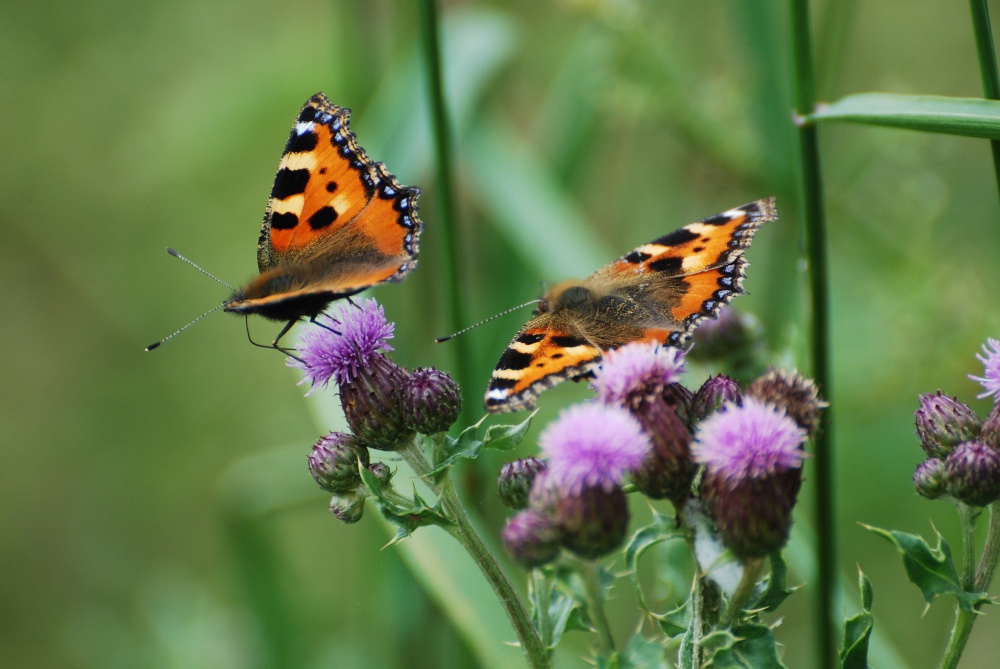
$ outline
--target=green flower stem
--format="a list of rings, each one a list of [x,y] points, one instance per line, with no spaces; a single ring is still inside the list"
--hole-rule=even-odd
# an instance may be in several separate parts
[[[761,558],[751,558],[744,563],[743,573],[739,584],[728,604],[725,619],[726,625],[732,625],[738,621],[738,617],[744,606],[753,593],[759,579],[765,568],[765,561]]]
[[[984,592],[988,591],[1000,560],[1000,502],[994,502],[990,507],[990,521],[984,549],[976,575],[974,586],[975,592]]]
[[[823,196],[817,129],[816,124],[798,124],[799,163],[799,190],[808,262],[812,325],[810,329],[813,376],[827,401],[833,398],[829,354],[829,277]],[[836,587],[836,545],[834,509],[833,434],[834,421],[831,409],[826,410],[826,427],[816,436],[813,475],[815,483],[816,507],[817,562],[816,635],[818,668],[833,669],[837,658],[837,630],[833,617]],[[795,112],[800,119],[812,112],[815,105],[815,87],[808,0],[790,0],[790,21]]]
[[[606,613],[604,595],[600,582],[600,568],[597,560],[578,560],[579,574],[582,580],[589,614],[598,636],[598,656],[606,658],[610,658],[615,652],[615,643]]]
[[[433,469],[418,446],[418,436],[400,451],[400,455],[423,480],[437,497],[444,511],[453,524],[448,530],[462,545],[473,559],[497,596],[517,636],[529,666],[533,669],[547,669],[551,666],[549,656],[530,620],[526,610],[508,578],[473,527],[461,503],[447,474],[437,484],[428,474]]]
[[[970,0],[970,7],[975,37],[984,97],[995,100],[1000,99],[1000,74],[998,70],[995,49],[992,35],[988,4],[986,0]],[[1000,140],[990,140],[995,173],[998,186],[998,193],[1000,193]]]
[[[962,556],[961,585],[964,590],[970,591],[974,588],[975,582],[976,548],[975,544],[976,534],[976,523],[979,513],[978,509],[967,504],[959,503],[959,511],[962,529]]]
[[[956,669],[978,614],[973,611],[964,611],[956,605],[957,614],[955,623],[940,665],[940,669]]]
[[[551,603],[551,593],[552,589],[551,576],[546,572],[540,569],[533,569],[532,574],[532,582],[535,601],[538,612],[539,634],[544,648],[551,648],[553,640],[552,620],[549,614]]]

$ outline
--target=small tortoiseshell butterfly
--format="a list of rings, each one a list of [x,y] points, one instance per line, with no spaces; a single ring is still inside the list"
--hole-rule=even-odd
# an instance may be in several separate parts
[[[700,321],[713,317],[738,294],[744,294],[742,283],[747,262],[743,256],[760,224],[776,219],[775,198],[765,198],[683,227],[640,247],[605,266],[586,279],[566,281],[551,288],[538,303],[536,314],[511,341],[494,370],[485,398],[485,409],[493,414],[532,408],[539,393],[565,380],[585,376],[601,363],[602,352],[635,341],[656,341],[673,347],[684,344]]]
[[[270,320],[287,322],[272,343],[273,347],[300,318],[314,319],[332,302],[384,282],[400,281],[415,267],[422,224],[417,215],[418,188],[401,185],[382,163],[371,161],[349,127],[350,110],[331,104],[324,94],[318,92],[302,107],[291,130],[270,195],[258,242],[259,275],[222,304],[224,311],[239,314],[258,314]]]

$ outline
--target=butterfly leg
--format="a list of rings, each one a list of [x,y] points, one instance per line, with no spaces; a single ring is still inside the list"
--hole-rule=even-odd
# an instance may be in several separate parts
[[[270,345],[258,343],[253,339],[249,329],[249,316],[247,315],[245,319],[246,328],[248,339],[252,345],[262,348],[278,350],[287,356],[304,363],[304,361],[292,352],[295,349],[289,349],[278,346],[278,342],[291,328],[297,321],[295,320],[289,321],[283,328],[279,335],[274,339]]]
[[[316,316],[310,316],[309,322],[317,326],[327,330],[336,335],[341,335],[341,332],[325,324],[318,321]],[[333,322],[339,324],[337,320],[331,316],[327,315],[328,318]]]

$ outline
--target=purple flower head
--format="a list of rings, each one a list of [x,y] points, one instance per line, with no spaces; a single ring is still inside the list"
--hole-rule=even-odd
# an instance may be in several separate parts
[[[621,403],[631,394],[640,389],[648,389],[648,392],[660,392],[662,388],[678,381],[685,370],[685,352],[677,348],[667,347],[655,342],[636,342],[604,353],[600,369],[596,371],[593,386],[597,392],[599,400],[605,403]]]
[[[706,465],[707,469],[732,484],[748,479],[760,479],[784,470],[800,468],[805,455],[800,447],[808,435],[782,410],[751,397],[745,397],[741,405],[727,403],[700,424],[692,448],[694,460]]]
[[[394,324],[386,321],[383,309],[374,299],[366,299],[357,304],[345,304],[340,307],[335,317],[324,314],[319,320],[321,326],[308,329],[303,335],[300,342],[299,360],[289,357],[289,365],[302,369],[305,374],[303,381],[309,380],[313,388],[327,385],[332,378],[339,386],[355,379],[360,369],[369,365],[372,359],[383,351],[394,350],[386,341],[393,337]]]
[[[1000,341],[989,337],[983,347],[983,354],[976,353],[976,358],[984,364],[984,374],[981,378],[970,374],[969,378],[981,384],[985,390],[976,397],[982,399],[992,395],[995,403],[1000,403]]]
[[[640,466],[650,449],[649,438],[635,418],[624,408],[594,404],[583,404],[570,407],[544,429],[539,438],[542,457],[548,460],[549,481],[568,491],[578,491],[583,488],[596,487],[607,489],[620,485],[625,475]]]

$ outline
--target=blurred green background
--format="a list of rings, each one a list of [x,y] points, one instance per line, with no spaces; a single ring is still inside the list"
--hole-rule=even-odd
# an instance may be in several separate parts
[[[381,547],[390,535],[372,511],[355,527],[335,523],[304,467],[309,447],[320,434],[338,426],[333,394],[311,403],[279,356],[247,345],[242,321],[216,314],[151,355],[142,348],[219,302],[228,292],[162,252],[170,244],[231,283],[253,276],[258,225],[288,128],[299,106],[317,90],[354,111],[353,126],[370,155],[425,192],[419,202],[426,226],[419,270],[402,284],[373,290],[397,325],[397,361],[454,369],[454,348],[431,343],[446,330],[440,302],[442,263],[416,2],[66,2],[11,0],[0,5],[0,137],[3,304],[0,400],[0,666],[46,668],[476,667],[476,640],[459,641],[440,605],[407,570],[420,550]],[[766,195],[777,195],[781,219],[758,234],[741,308],[758,314],[782,359],[804,367],[803,296],[784,4],[752,0],[705,3],[630,0],[538,2],[444,2],[444,67],[455,127],[461,272],[467,317],[477,319],[537,296],[540,281],[582,276],[629,249],[689,222]],[[982,141],[857,126],[824,126],[821,132],[831,254],[839,556],[849,595],[843,613],[855,612],[854,573],[858,566],[873,579],[882,666],[933,666],[951,621],[950,601],[925,609],[892,547],[857,526],[859,522],[929,534],[932,523],[957,546],[954,512],[916,497],[909,478],[921,455],[911,424],[918,394],[941,388],[987,411],[966,374],[982,372],[973,355],[987,336],[1000,336],[1000,212],[988,146]],[[980,85],[967,6],[954,3],[831,0],[814,4],[819,96],[827,101],[859,90],[979,96]],[[805,585],[786,606],[779,633],[790,667],[813,665],[812,595],[807,547],[812,489],[807,480],[793,544],[793,581]],[[473,396],[479,396],[503,347],[528,314],[526,310],[465,335],[475,358]],[[992,666],[1000,649],[998,615],[988,608],[970,638],[967,666]],[[503,461],[489,454],[472,482],[474,505],[494,531],[504,518],[482,485]],[[535,429],[587,390],[569,383],[545,395]],[[614,600],[623,638],[633,630],[631,596],[623,586]],[[488,666],[518,666],[518,651],[498,645]],[[665,581],[682,553],[667,548],[655,569]],[[559,655],[560,666],[581,667],[579,643]],[[273,337],[272,324],[252,322],[258,340]],[[461,574],[450,562],[430,571]],[[495,639],[514,638],[500,623]]]

